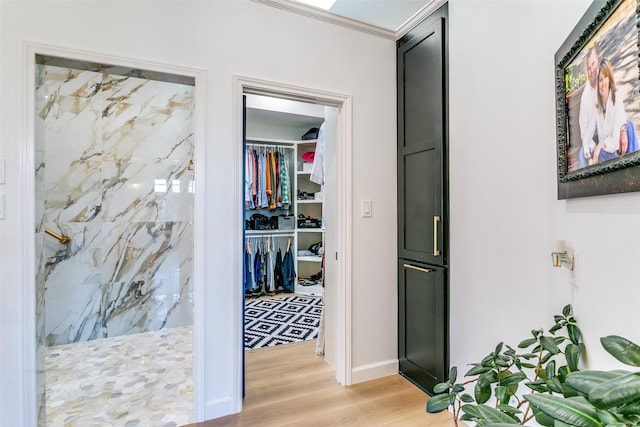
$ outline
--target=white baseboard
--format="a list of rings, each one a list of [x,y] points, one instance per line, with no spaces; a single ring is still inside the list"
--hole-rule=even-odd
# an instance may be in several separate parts
[[[233,414],[239,412],[238,410],[234,408],[233,401],[230,396],[223,398],[210,400],[205,402],[204,407],[204,419],[200,420],[196,420],[196,422],[200,422],[217,418],[224,416]]]
[[[399,370],[399,364],[397,358],[370,364],[357,367],[352,370],[352,384],[358,383],[397,374]]]

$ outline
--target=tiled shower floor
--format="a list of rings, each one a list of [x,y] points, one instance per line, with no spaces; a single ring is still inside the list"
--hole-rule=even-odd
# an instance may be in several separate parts
[[[49,347],[46,354],[46,416],[47,426],[81,427],[90,426],[178,426],[193,422],[193,327],[181,327],[146,333],[96,340],[82,343]]]

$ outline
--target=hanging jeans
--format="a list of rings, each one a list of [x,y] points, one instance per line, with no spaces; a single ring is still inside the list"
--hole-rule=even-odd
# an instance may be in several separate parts
[[[290,248],[285,254],[283,259],[282,268],[284,287],[284,291],[290,293],[294,292],[296,273],[292,254]]]
[[[278,249],[276,256],[275,264],[273,273],[274,279],[274,286],[277,293],[284,291],[284,286],[283,271],[282,269],[283,265],[282,254],[280,249]]]

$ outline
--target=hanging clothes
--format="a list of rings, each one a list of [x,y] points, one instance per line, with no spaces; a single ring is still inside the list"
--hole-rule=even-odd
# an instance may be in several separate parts
[[[279,208],[287,209],[291,203],[289,187],[290,180],[288,168],[288,156],[281,151],[286,149],[277,146],[273,149],[262,147],[256,149],[247,145],[245,152],[245,181],[244,185],[245,197],[245,205],[247,209],[266,209],[275,210]]]
[[[289,175],[287,162],[283,155],[280,158],[280,171],[282,194],[282,201],[283,207],[288,206],[291,202],[289,183]]]
[[[283,284],[284,292],[290,293],[294,292],[295,282],[296,275],[294,262],[290,247],[289,247],[286,252],[284,256],[282,266],[283,280]]]
[[[324,185],[324,161],[325,139],[325,125],[323,122],[319,129],[316,145],[314,159],[310,176],[309,180],[320,185]]]

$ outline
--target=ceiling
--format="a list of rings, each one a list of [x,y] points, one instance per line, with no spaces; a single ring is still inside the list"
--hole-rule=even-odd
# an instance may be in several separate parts
[[[335,5],[329,10],[333,13],[363,22],[381,27],[392,31],[396,31],[415,14],[428,4],[433,0],[336,0]]]

